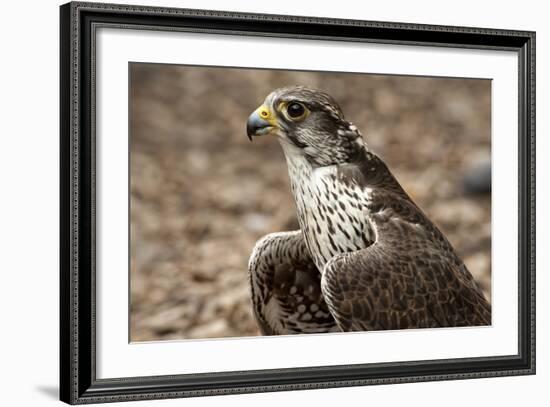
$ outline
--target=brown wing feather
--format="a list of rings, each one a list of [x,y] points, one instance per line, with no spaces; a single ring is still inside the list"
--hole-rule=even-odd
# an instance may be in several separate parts
[[[489,325],[491,320],[491,308],[478,285],[444,236],[408,198],[405,193],[386,193],[383,200],[374,197],[372,205],[368,209],[369,219],[376,232],[376,243],[362,250],[336,256],[327,263],[323,271],[322,290],[331,311],[343,331]]]
[[[335,320],[330,313],[321,293],[320,283],[321,275],[312,260],[307,249],[301,231],[274,233],[266,236],[257,243],[249,262],[249,274],[254,312],[262,333],[266,335],[283,334],[318,333],[334,331],[338,331]]]

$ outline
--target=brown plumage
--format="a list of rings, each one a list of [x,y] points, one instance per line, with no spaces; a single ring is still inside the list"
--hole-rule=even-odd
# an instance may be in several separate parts
[[[300,231],[275,233],[266,236],[257,243],[250,261],[250,279],[256,319],[263,335],[326,332],[339,330],[333,317],[329,310],[321,292],[321,275],[312,260]]]
[[[258,242],[250,260],[249,269],[254,310],[263,333],[270,334],[321,332],[487,325],[491,322],[491,307],[466,267],[443,234],[412,201],[380,158],[368,149],[356,127],[345,120],[341,108],[324,92],[301,87],[275,90],[249,119],[247,129],[249,136],[272,133],[278,136],[287,160],[292,190],[296,202],[300,231],[268,235]]]

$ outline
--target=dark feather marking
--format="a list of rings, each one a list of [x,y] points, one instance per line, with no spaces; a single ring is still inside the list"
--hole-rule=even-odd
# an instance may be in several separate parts
[[[250,259],[249,275],[254,313],[263,334],[268,335],[338,331],[335,322],[324,300],[320,286],[320,274],[310,256],[301,232],[268,235],[254,253],[254,257]],[[278,305],[277,323],[271,324],[267,313],[267,304],[271,304],[274,299]],[[324,313],[308,313],[314,303],[318,310],[324,310]],[[300,304],[304,306],[305,310],[301,312]]]

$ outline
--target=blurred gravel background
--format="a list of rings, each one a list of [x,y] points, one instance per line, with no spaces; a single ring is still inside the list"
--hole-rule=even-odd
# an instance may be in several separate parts
[[[285,161],[278,142],[273,138],[258,138],[252,145],[246,137],[245,124],[248,116],[275,87],[297,84],[323,88],[339,102],[348,119],[358,126],[370,147],[382,157],[404,187],[417,203],[445,233],[490,298],[491,195],[469,195],[464,193],[462,181],[467,172],[490,158],[490,130],[491,86],[489,80],[478,80],[213,68],[133,63],[130,67],[131,257],[131,341],[139,341],[259,335],[250,307],[247,276],[247,261],[256,240],[270,232],[297,229],[294,204],[290,191]]]

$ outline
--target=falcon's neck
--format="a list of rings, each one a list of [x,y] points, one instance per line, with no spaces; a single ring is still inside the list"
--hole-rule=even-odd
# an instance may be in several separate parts
[[[300,151],[294,146],[283,141],[281,143],[286,157],[292,192],[294,196],[297,209],[298,220],[309,250],[317,267],[321,271],[328,260],[337,254],[360,250],[369,246],[373,242],[374,234],[366,217],[367,206],[369,199],[369,189],[352,182],[344,183],[337,175],[338,165],[319,167],[314,167]]]

